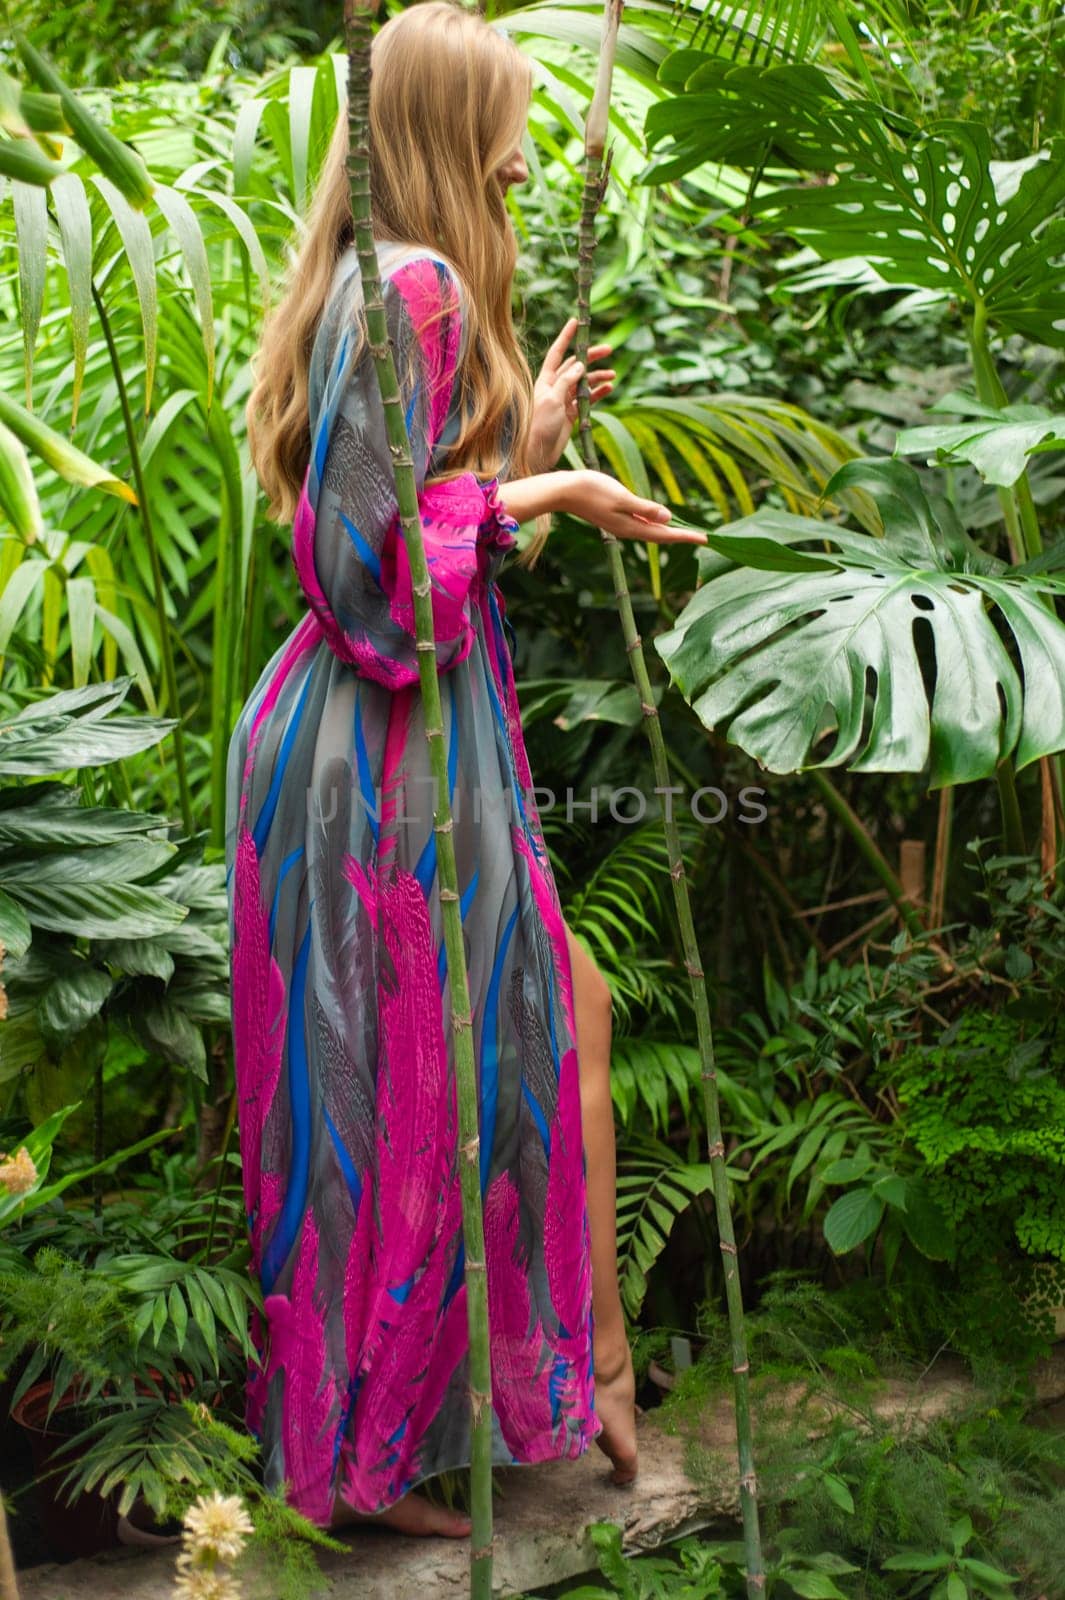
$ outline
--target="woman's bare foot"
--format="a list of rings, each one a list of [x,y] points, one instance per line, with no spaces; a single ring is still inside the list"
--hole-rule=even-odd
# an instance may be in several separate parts
[[[613,1463],[612,1481],[618,1485],[631,1483],[637,1477],[635,1382],[630,1349],[626,1338],[619,1343],[612,1343],[608,1350],[595,1343],[594,1359],[595,1408],[604,1426],[595,1441]]]
[[[334,1503],[331,1532],[359,1524],[374,1524],[386,1526],[411,1536],[442,1536],[456,1538],[469,1536],[472,1524],[469,1517],[465,1514],[432,1504],[423,1496],[411,1491],[382,1512],[371,1514],[359,1512],[338,1495]]]

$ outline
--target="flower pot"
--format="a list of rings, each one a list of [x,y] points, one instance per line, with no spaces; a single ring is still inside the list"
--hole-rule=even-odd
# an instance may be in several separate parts
[[[78,1458],[78,1453],[64,1449],[65,1442],[85,1426],[85,1419],[76,1413],[76,1391],[72,1389],[61,1397],[51,1417],[45,1421],[54,1386],[49,1379],[32,1386],[11,1411],[11,1416],[27,1433],[33,1463],[38,1515],[51,1552],[56,1558],[71,1560],[110,1548],[116,1543],[117,1515],[115,1493],[105,1498],[93,1492],[81,1494],[70,1504],[65,1503],[60,1486],[69,1468]]]
[[[121,1490],[117,1488],[105,1497],[89,1490],[78,1495],[70,1505],[66,1501],[61,1482],[88,1447],[83,1445],[72,1451],[64,1447],[67,1441],[86,1427],[91,1419],[78,1404],[76,1387],[71,1387],[58,1401],[50,1418],[46,1415],[54,1388],[52,1380],[43,1380],[30,1388],[10,1413],[12,1421],[22,1426],[28,1437],[34,1469],[38,1516],[52,1554],[58,1559],[74,1559],[114,1547],[118,1542],[118,1503]],[[181,1373],[181,1389],[186,1393],[196,1385],[192,1374]],[[149,1394],[149,1387],[141,1380],[135,1380],[138,1391]],[[161,1382],[161,1373],[148,1369],[154,1381]]]

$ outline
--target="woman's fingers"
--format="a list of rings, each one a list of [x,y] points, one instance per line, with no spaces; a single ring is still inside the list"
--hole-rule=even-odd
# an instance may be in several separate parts
[[[550,377],[556,375],[561,364],[567,347],[578,326],[578,321],[577,317],[571,317],[549,347],[544,359],[541,371],[543,376]]]
[[[541,369],[541,376],[550,379],[557,377],[562,369],[577,359],[574,355],[566,356],[566,350],[578,326],[578,317],[571,316],[547,350]],[[612,346],[607,343],[600,343],[589,347],[586,357],[589,363],[601,360],[612,353]]]
[[[662,523],[647,521],[632,515],[628,520],[631,525],[631,531],[619,534],[620,537],[659,544],[674,544],[705,545],[707,541],[706,535],[703,531],[681,528],[673,529]]]

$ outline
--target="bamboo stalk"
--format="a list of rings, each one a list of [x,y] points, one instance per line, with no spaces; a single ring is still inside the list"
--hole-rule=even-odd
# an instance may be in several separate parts
[[[19,1593],[15,1565],[9,1537],[5,1508],[2,1494],[0,1494],[0,1600],[19,1600]]]
[[[760,1600],[766,1589],[760,1534],[749,1393],[749,1366],[737,1250],[730,1207],[709,1002],[693,918],[679,830],[668,808],[664,808],[663,820],[676,912],[695,1011],[713,1188],[731,1339],[747,1594],[750,1600]],[[606,0],[596,88],[586,122],[585,177],[579,229],[577,358],[586,368],[578,389],[580,449],[587,467],[599,468],[592,431],[587,373],[590,324],[590,298],[596,244],[595,223],[606,188],[610,159],[604,158],[612,79],[623,0]],[[626,648],[638,693],[658,787],[667,788],[670,780],[668,753],[635,620],[619,542],[602,529]]]
[[[471,1447],[471,1600],[491,1600],[493,1560],[492,1449],[492,1395],[483,1214],[481,1205],[477,1085],[470,1000],[460,908],[429,573],[423,543],[415,475],[383,299],[373,229],[370,184],[369,113],[373,0],[344,0],[345,39],[348,56],[349,172],[356,246],[363,289],[368,338],[383,405],[401,523],[412,576],[421,693],[435,789],[434,820],[441,911],[451,1003],[451,1032],[458,1099],[461,1189],[470,1353]]]

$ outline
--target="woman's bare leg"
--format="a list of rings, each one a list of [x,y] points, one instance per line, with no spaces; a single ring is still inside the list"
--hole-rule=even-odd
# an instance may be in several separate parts
[[[598,967],[567,926],[573,981],[583,1135],[587,1164],[587,1200],[591,1250],[596,1408],[604,1427],[596,1441],[614,1464],[613,1482],[620,1484],[633,1481],[637,1472],[634,1376],[619,1292],[616,1227],[616,1158],[610,1076],[612,1009],[610,990]]]

